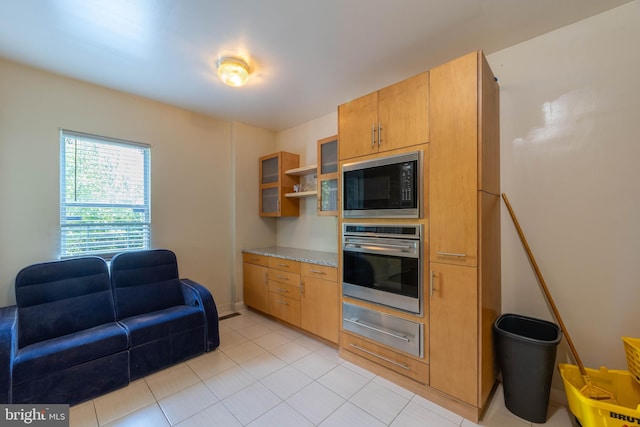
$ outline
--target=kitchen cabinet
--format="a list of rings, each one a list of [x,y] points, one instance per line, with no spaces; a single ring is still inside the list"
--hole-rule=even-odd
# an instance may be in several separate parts
[[[474,52],[430,70],[430,146],[429,193],[430,315],[430,386],[469,405],[476,417],[480,414],[495,382],[496,376],[491,327],[500,312],[500,254],[499,147],[499,88],[482,52]]]
[[[337,135],[330,137],[321,139],[317,141],[318,176],[317,177],[317,197],[318,203],[317,214],[321,216],[337,216],[339,207],[338,204],[339,184],[338,163],[338,140]]]
[[[346,348],[349,352],[373,363],[369,367],[375,370],[375,366],[379,365],[400,375],[408,377],[420,384],[429,384],[429,364],[403,353],[395,351],[385,346],[380,345],[370,340],[345,332],[341,332],[340,341],[341,348]],[[341,353],[341,356],[346,357],[349,361],[349,354]]]
[[[300,326],[300,263],[296,261],[292,261],[269,257],[268,260],[269,268],[268,272],[269,290],[269,296],[268,313],[286,322],[296,326]]]
[[[445,264],[431,263],[432,292],[430,298],[430,311],[431,323],[430,334],[431,346],[430,363],[432,368],[430,382],[431,386],[439,390],[473,405],[477,405],[478,375],[478,365],[477,350],[478,346],[477,309],[477,270],[472,267],[462,267]]]
[[[337,267],[294,260],[278,256],[262,255],[245,252],[243,256],[243,275],[244,301],[245,305],[270,315],[335,344],[338,344],[339,318],[339,288],[337,280]],[[326,253],[321,253],[321,258],[326,257]],[[296,252],[295,248],[289,251]]]
[[[288,175],[284,172],[291,169],[299,168],[299,155],[282,151],[259,158],[260,197],[259,204],[260,212],[260,216],[270,217],[299,216],[299,200],[292,198],[285,198],[284,194],[293,192],[294,185],[298,183],[298,178],[292,175]]]
[[[337,281],[337,268],[306,263],[302,263],[301,268],[301,327],[306,330],[331,342],[338,344],[339,320],[339,289]]]
[[[245,253],[243,256],[243,281],[244,303],[248,306],[264,312],[268,312],[268,260],[266,256]]]
[[[338,106],[338,127],[340,140],[339,149],[339,156],[341,160],[387,151],[428,142],[429,136],[429,123],[428,119],[429,101],[429,73],[425,72],[346,103]]]

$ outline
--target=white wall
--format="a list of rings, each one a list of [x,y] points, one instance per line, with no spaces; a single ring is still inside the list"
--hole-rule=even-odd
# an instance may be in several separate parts
[[[211,290],[219,307],[223,309],[231,304],[231,251],[233,230],[229,226],[231,219],[233,190],[228,182],[232,172],[231,123],[41,71],[0,59],[0,306],[15,304],[14,279],[20,269],[30,264],[57,259],[59,250],[59,128],[151,144],[152,246],[170,248],[176,252],[181,275],[200,282]]]
[[[242,264],[242,249],[275,246],[277,239],[277,219],[259,217],[259,157],[276,152],[276,133],[236,122],[232,126],[232,133],[234,156],[234,183],[229,183],[234,189],[234,217],[235,246],[232,252],[234,258],[233,262],[234,278],[233,287],[234,297],[233,301],[239,303],[243,301]]]
[[[627,369],[621,335],[640,337],[640,270],[636,264],[640,259],[640,142],[640,53],[640,2],[636,1],[488,56],[488,60],[499,81],[501,89],[501,190],[507,194],[570,334],[585,365],[596,368],[605,364],[608,368]],[[502,258],[503,312],[512,312],[551,320],[552,316],[507,211],[502,209]],[[561,345],[558,359],[567,360],[568,347]]]
[[[325,216],[317,216],[317,208],[316,197],[300,198],[300,217],[285,217],[277,219],[277,245],[282,246],[317,250],[324,251],[337,252],[337,217]],[[337,106],[336,111],[316,119],[278,133],[277,138],[278,151],[288,151],[300,155],[300,166],[317,164],[317,140],[337,134]]]

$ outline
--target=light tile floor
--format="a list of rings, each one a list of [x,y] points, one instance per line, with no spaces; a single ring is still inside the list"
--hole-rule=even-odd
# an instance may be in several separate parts
[[[405,427],[416,426],[451,427],[455,426],[524,427],[532,424],[513,415],[504,406],[502,391],[499,387],[480,424],[473,423],[339,357],[337,350],[286,326],[253,312],[248,311],[220,322],[221,344],[219,349],[139,380],[120,390],[72,407],[70,415],[72,427],[97,426],[176,426],[183,427],[220,426],[224,427],[247,426],[299,427],[320,426],[374,427],[379,426]],[[552,405],[546,425],[554,427],[575,425],[566,407]]]

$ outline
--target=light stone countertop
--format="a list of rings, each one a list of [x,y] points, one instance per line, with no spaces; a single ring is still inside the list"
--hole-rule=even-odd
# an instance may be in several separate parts
[[[334,267],[338,267],[338,254],[334,252],[330,252],[304,249],[272,246],[272,247],[245,249],[242,250],[243,253],[248,253],[268,256],[303,262]]]

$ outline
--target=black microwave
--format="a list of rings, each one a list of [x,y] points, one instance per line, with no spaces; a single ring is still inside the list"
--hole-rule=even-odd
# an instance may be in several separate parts
[[[422,151],[416,151],[369,160],[345,164],[342,168],[343,199],[342,208],[342,218],[420,218],[421,214],[422,156]]]

